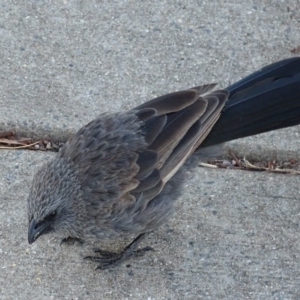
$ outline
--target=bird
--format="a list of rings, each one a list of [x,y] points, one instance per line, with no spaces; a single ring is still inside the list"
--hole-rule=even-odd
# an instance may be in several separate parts
[[[93,256],[84,257],[97,263],[97,269],[105,269],[117,266],[126,260],[135,256],[140,256],[154,249],[150,246],[138,248],[139,243],[150,233],[166,222],[172,214],[175,201],[180,197],[173,193],[185,179],[179,178],[172,182],[188,158],[195,152],[205,150],[228,141],[273,130],[300,124],[300,57],[293,57],[273,63],[249,75],[224,89],[215,89],[216,84],[207,84],[167,94],[144,103],[125,112],[104,113],[77,131],[64,145],[52,161],[47,162],[38,170],[33,179],[28,198],[28,241],[30,245],[43,235],[52,232],[62,237],[64,241],[72,239],[83,241],[101,241],[118,237],[134,236],[133,241],[120,252],[111,252],[98,248]]]

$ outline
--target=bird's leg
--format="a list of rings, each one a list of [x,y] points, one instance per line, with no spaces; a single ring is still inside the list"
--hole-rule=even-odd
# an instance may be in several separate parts
[[[145,238],[149,233],[143,233],[133,240],[134,241],[124,248],[124,250],[119,253],[116,253],[103,250],[99,249],[95,250],[95,253],[99,253],[101,255],[99,256],[88,256],[84,258],[95,262],[99,262],[100,263],[97,267],[96,269],[102,269],[102,270],[117,266],[118,265],[124,261],[134,256],[142,256],[147,251],[154,251],[154,249],[153,248],[148,246],[141,249],[136,249],[137,245],[141,242],[141,240]]]
[[[63,244],[72,245],[76,244],[74,243],[77,242],[81,244],[83,244],[83,240],[82,240],[78,238],[74,238],[69,236],[70,237],[64,238],[62,239],[60,243],[60,247]]]

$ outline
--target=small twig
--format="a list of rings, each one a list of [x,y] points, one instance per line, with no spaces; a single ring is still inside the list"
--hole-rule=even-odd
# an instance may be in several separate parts
[[[292,169],[281,169],[275,168],[277,169],[266,169],[266,171],[277,173],[287,174],[300,175],[300,171],[299,171]]]
[[[252,164],[245,158],[243,159],[244,167],[245,168],[260,171],[266,171],[276,173],[289,174],[300,175],[300,171],[299,171],[292,169],[283,169],[275,168],[259,167]]]
[[[257,166],[252,164],[245,158],[243,158],[242,163],[242,167],[244,170],[253,171],[266,171],[266,167]]]
[[[242,166],[239,160],[235,154],[232,150],[229,150],[230,155],[231,155],[236,162],[239,167],[243,167]]]
[[[0,144],[16,145],[21,146],[27,145],[27,144],[18,140],[4,138],[0,138]]]
[[[298,175],[300,175],[300,171],[294,169],[288,168],[283,168],[279,166],[276,166],[276,162],[270,163],[268,162],[267,166],[263,166],[254,164],[249,162],[245,157],[243,159],[239,160],[237,158],[233,152],[231,152],[232,157],[233,156],[234,160],[239,161],[239,163],[240,164],[235,166],[229,163],[230,164],[225,164],[226,161],[220,160],[215,160],[208,163],[200,163],[199,166],[211,168],[217,168],[234,169],[250,171],[254,171],[267,172],[283,174]]]
[[[36,141],[38,142],[34,142],[34,143],[22,146],[10,147],[6,147],[0,146],[0,149],[10,149],[8,150],[15,149],[19,149],[30,148],[30,147],[40,143],[43,141]]]
[[[211,168],[218,168],[218,166],[212,164],[204,163],[199,163],[199,166]]]

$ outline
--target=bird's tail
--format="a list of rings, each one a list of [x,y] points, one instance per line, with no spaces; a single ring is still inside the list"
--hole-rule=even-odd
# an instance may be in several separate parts
[[[271,64],[231,85],[227,89],[230,93],[229,99],[218,121],[215,125],[210,133],[201,145],[201,147],[205,147],[240,138],[282,128],[300,124],[300,57],[294,57]]]

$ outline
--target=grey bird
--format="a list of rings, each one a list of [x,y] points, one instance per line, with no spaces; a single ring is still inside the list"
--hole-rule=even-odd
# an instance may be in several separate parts
[[[227,141],[276,129],[300,124],[300,57],[295,57],[272,64],[250,75],[225,89],[212,91],[216,84],[209,84],[165,95],[147,102],[129,111],[111,114],[103,114],[83,127],[69,139],[54,159],[43,166],[34,177],[28,200],[28,243],[33,243],[38,237],[49,232],[54,232],[65,238],[100,241],[117,237],[132,235],[136,236],[132,243],[119,253],[113,253],[99,249],[95,255],[86,257],[99,263],[98,268],[104,269],[116,265],[134,255],[142,255],[152,247],[137,249],[138,243],[149,233],[167,221],[173,210],[173,205],[178,196],[174,192],[185,178],[180,178],[172,183],[175,174],[196,149],[202,148],[209,152],[209,146],[214,146]]]

